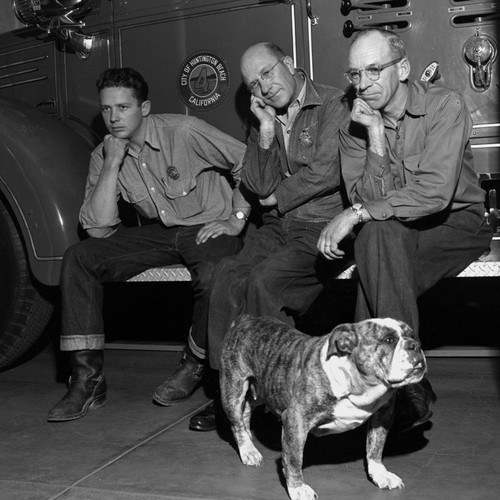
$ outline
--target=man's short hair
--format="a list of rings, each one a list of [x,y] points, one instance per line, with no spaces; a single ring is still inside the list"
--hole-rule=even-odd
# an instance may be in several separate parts
[[[392,54],[394,58],[401,58],[406,57],[406,52],[404,43],[402,39],[395,33],[391,31],[380,28],[366,28],[368,29],[357,31],[351,43],[351,48],[355,43],[356,41],[374,33],[377,33],[387,40],[389,46]]]
[[[279,46],[274,43],[270,42],[263,42],[262,45],[269,53],[277,57],[277,59],[281,59],[283,58],[287,55]]]
[[[106,70],[101,74],[96,82],[96,85],[99,92],[105,88],[118,87],[131,88],[133,95],[138,101],[141,104],[148,99],[148,84],[139,72],[131,68],[125,67],[127,68],[110,68]]]

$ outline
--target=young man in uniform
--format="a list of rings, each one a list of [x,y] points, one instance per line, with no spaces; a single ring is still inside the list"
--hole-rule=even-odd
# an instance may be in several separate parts
[[[109,133],[92,153],[80,221],[90,238],[70,247],[64,256],[61,279],[62,301],[62,323],[61,350],[69,351],[72,373],[67,393],[49,412],[48,420],[54,422],[73,420],[84,416],[90,408],[102,406],[106,399],[106,382],[103,372],[104,333],[103,328],[103,283],[124,281],[149,268],[173,264],[184,264],[191,273],[195,299],[189,345],[176,372],[156,389],[153,398],[158,404],[169,406],[185,399],[198,387],[204,368],[209,292],[213,268],[222,257],[235,254],[241,247],[239,236],[245,225],[249,207],[238,188],[245,145],[197,118],[172,114],[151,114],[147,83],[138,72],[130,68],[113,68],[105,71],[97,81],[102,116]],[[118,207],[120,198],[132,205],[138,213],[151,222],[138,227],[121,228]]]

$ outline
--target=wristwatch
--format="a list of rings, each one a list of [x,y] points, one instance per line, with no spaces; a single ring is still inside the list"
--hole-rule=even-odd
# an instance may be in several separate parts
[[[246,214],[242,211],[241,210],[237,210],[237,211],[232,212],[232,216],[233,215],[239,220],[248,220],[248,218]]]
[[[363,213],[362,211],[364,207],[363,206],[361,203],[356,203],[351,206],[351,210],[356,213],[356,214],[358,218],[358,223],[360,223],[360,224],[364,222]]]

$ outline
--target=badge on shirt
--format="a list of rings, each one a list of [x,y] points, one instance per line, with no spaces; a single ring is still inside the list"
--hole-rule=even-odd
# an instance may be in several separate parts
[[[307,131],[303,130],[300,134],[299,136],[299,140],[302,146],[305,147],[311,147],[312,145],[312,139],[310,135]]]
[[[167,176],[173,180],[177,180],[178,179],[180,175],[178,171],[175,167],[171,166],[170,165],[167,169]]]

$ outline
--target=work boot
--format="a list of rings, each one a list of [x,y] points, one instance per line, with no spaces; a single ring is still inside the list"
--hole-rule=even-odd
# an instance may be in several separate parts
[[[192,430],[205,432],[208,431],[213,431],[217,429],[221,430],[225,430],[229,429],[229,422],[223,409],[221,399],[219,381],[219,372],[215,370],[208,370],[206,375],[205,390],[208,396],[213,398],[214,400],[190,418],[189,425],[189,429]]]
[[[189,424],[189,429],[203,432],[216,430],[217,424],[218,415],[221,415],[220,402],[212,401],[203,409],[191,417]]]
[[[163,406],[170,406],[188,399],[198,387],[202,378],[204,371],[204,364],[199,361],[195,356],[190,353],[185,351],[175,372],[156,388],[153,397],[154,402]]]
[[[216,398],[201,410],[191,417],[189,424],[189,429],[195,431],[208,432],[217,430],[222,433],[230,432],[230,424],[221,403],[220,394]]]
[[[396,431],[402,433],[413,429],[423,424],[431,419],[433,414],[430,408],[431,403],[435,403],[437,398],[429,381],[425,377],[421,382],[409,385],[399,389],[396,395],[394,422],[393,426]]]
[[[72,370],[67,391],[63,398],[49,411],[48,418],[48,422],[60,422],[74,420],[85,416],[89,409],[96,409],[105,405],[107,385],[102,371],[103,365],[103,350],[80,350],[70,352],[70,363]]]

